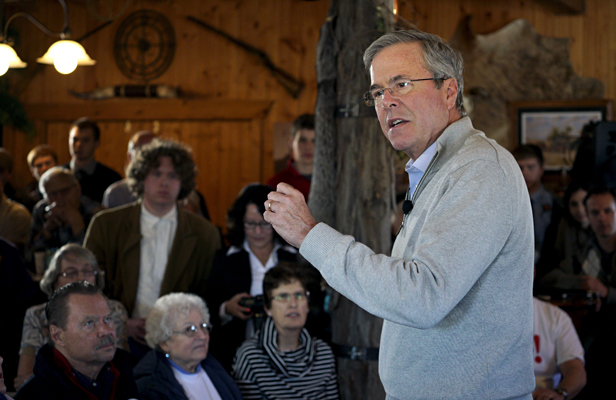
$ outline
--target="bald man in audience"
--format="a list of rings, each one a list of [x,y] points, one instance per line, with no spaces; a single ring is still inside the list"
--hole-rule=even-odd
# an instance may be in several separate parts
[[[102,205],[106,208],[114,208],[137,201],[138,197],[129,188],[127,179],[123,179],[110,185],[106,190],[103,196]],[[136,133],[131,137],[128,143],[127,160],[129,165],[134,156],[135,152],[141,147],[149,143],[156,138],[156,135],[149,131],[145,130]]]

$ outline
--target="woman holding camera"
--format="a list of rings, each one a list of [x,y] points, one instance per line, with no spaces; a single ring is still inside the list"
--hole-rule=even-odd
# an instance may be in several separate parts
[[[259,184],[253,184],[244,188],[227,213],[228,240],[231,246],[226,250],[219,251],[214,260],[208,281],[206,300],[211,311],[214,328],[211,338],[211,352],[227,370],[231,371],[231,366],[236,350],[244,340],[253,336],[259,322],[264,316],[262,309],[257,303],[260,298],[254,298],[262,293],[262,284],[265,273],[281,261],[292,262],[297,261],[297,250],[287,245],[263,218],[264,204],[273,188]]]
[[[263,279],[264,306],[268,316],[257,335],[243,343],[238,350],[233,367],[233,374],[245,400],[281,400],[285,399],[304,400],[336,400],[340,398],[337,382],[335,360],[332,350],[324,341],[311,336],[305,327],[309,309],[310,292],[306,288],[305,278],[302,271],[289,265],[281,264],[268,271]]]

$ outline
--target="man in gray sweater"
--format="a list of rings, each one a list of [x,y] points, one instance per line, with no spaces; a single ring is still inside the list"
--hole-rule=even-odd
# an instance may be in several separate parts
[[[534,386],[532,358],[532,328],[533,230],[531,207],[522,175],[512,155],[472,126],[462,104],[462,57],[436,36],[418,31],[403,31],[383,35],[366,50],[364,61],[373,83],[363,99],[370,106],[374,106],[383,131],[395,149],[404,151],[410,158],[406,168],[410,182],[403,225],[392,250],[392,256],[378,255],[362,244],[322,223],[317,223],[310,213],[301,194],[289,185],[279,184],[266,203],[265,219],[291,244],[299,248],[302,255],[318,269],[331,286],[369,312],[384,319],[379,360],[379,371],[388,399],[531,399]]]

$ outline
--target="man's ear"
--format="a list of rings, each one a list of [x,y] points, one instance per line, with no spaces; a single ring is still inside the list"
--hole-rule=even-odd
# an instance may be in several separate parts
[[[447,98],[447,108],[450,110],[456,107],[456,102],[458,90],[458,84],[456,80],[457,79],[452,78],[445,81]]]
[[[65,347],[64,338],[64,331],[59,327],[55,325],[50,325],[49,328],[50,336],[56,347]]]

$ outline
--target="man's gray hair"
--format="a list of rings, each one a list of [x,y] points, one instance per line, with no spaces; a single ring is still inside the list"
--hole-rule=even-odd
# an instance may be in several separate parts
[[[45,189],[45,185],[49,182],[49,180],[56,176],[63,176],[74,184],[79,185],[79,182],[75,176],[71,171],[64,168],[60,166],[54,166],[48,170],[40,177],[39,184],[39,190],[44,197],[47,198],[47,194]]]
[[[366,50],[363,59],[366,70],[369,74],[372,62],[378,53],[387,47],[397,44],[419,42],[424,56],[424,67],[432,73],[434,79],[443,79],[454,78],[458,84],[458,91],[456,99],[456,107],[462,117],[467,115],[463,105],[463,60],[460,53],[452,48],[442,40],[439,36],[417,30],[409,30],[407,31],[397,31],[386,34],[374,41]],[[440,80],[435,82],[437,88],[440,88],[443,82]]]
[[[195,309],[199,310],[206,323],[210,325],[210,315],[207,307],[202,298],[194,294],[186,293],[170,293],[157,299],[147,317],[145,327],[146,331],[145,340],[151,348],[160,349],[160,344],[171,338],[176,322],[182,317],[186,317],[191,311]]]
[[[68,258],[71,258],[87,262],[93,269],[97,273],[96,278],[96,286],[100,289],[104,289],[104,274],[100,269],[93,253],[88,249],[74,243],[70,243],[63,246],[55,252],[45,273],[39,284],[42,291],[49,296],[50,298],[54,291],[54,287],[61,273],[61,269],[62,261]]]

